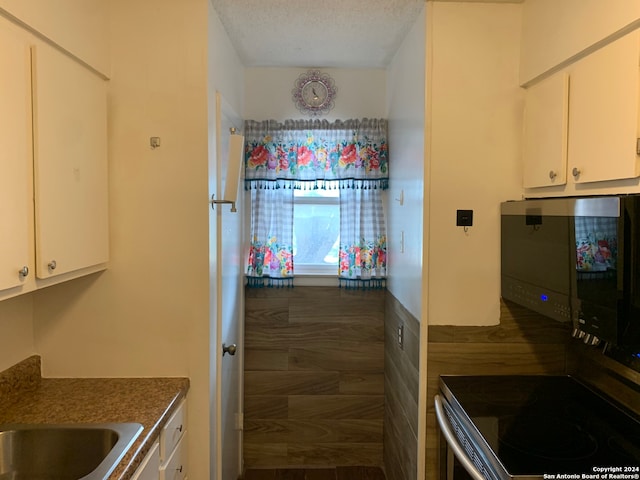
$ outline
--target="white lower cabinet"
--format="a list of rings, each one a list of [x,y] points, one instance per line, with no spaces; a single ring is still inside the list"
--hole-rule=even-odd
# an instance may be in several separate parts
[[[188,455],[186,426],[187,418],[186,400],[183,400],[162,430],[160,434],[160,480],[185,480],[187,477],[187,453]]]
[[[145,457],[140,466],[133,475],[132,480],[159,480],[159,474],[160,463],[159,456],[159,443],[155,442],[148,454]]]
[[[188,440],[185,435],[183,435],[168,459],[160,465],[160,480],[183,480],[187,478],[187,451],[188,449],[187,444]]]
[[[131,480],[187,480],[187,468],[188,448],[186,430],[186,400],[183,400],[161,431],[159,437],[133,476]]]

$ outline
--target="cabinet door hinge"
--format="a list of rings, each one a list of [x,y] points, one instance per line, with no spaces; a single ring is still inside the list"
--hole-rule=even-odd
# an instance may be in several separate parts
[[[243,413],[235,413],[235,429],[240,431],[243,430]]]

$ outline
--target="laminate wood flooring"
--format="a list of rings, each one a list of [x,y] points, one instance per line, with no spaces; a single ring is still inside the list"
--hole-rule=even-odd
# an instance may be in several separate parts
[[[383,470],[378,467],[344,466],[343,467],[325,468],[303,468],[281,469],[248,469],[245,471],[244,480],[386,480]]]

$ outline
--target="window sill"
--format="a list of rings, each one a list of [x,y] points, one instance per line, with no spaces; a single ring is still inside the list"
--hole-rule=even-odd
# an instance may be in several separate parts
[[[306,274],[302,274],[296,273],[293,282],[294,286],[333,286],[338,287],[339,283],[337,275]]]

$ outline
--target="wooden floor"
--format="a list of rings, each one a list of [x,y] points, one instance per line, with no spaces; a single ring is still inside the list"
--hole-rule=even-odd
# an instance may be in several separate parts
[[[381,468],[377,467],[370,467],[346,466],[345,467],[325,468],[319,468],[271,469],[247,469],[245,472],[244,480],[385,480],[385,476]]]

